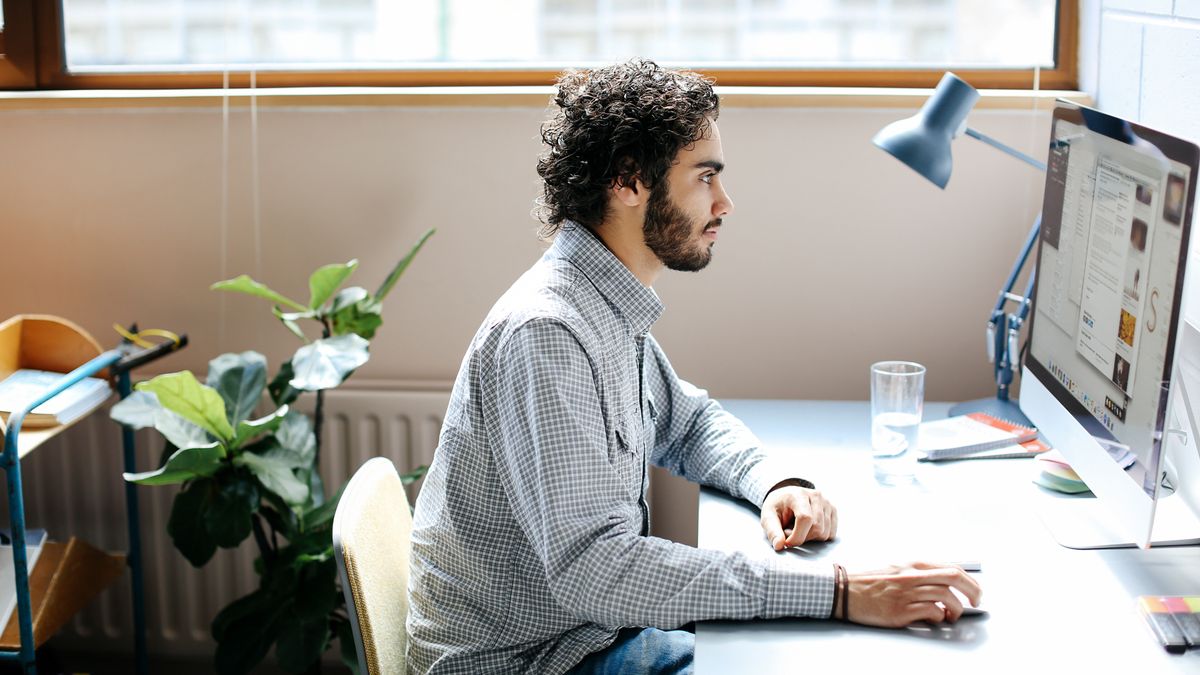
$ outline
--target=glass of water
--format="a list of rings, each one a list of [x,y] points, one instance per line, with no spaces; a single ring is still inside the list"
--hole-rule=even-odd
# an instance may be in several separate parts
[[[904,361],[884,361],[871,365],[871,441],[875,475],[878,482],[887,485],[901,485],[914,482],[917,457],[916,450],[923,409],[925,367],[917,363]]]

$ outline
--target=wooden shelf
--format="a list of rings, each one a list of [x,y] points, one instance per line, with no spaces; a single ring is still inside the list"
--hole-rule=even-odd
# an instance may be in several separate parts
[[[101,591],[118,579],[125,569],[125,555],[105,553],[72,536],[67,543],[46,542],[29,578],[35,646],[40,647]],[[14,651],[21,649],[17,613],[15,609],[0,637],[0,649]]]
[[[0,381],[19,369],[25,368],[67,373],[104,352],[98,342],[78,325],[61,318],[49,315],[26,314],[13,316],[0,324]],[[40,445],[73,425],[74,421],[68,424],[21,431],[17,443],[18,457],[23,458]],[[0,417],[0,440],[8,429]],[[108,378],[107,369],[96,374],[99,378]],[[75,420],[84,419],[90,411]]]

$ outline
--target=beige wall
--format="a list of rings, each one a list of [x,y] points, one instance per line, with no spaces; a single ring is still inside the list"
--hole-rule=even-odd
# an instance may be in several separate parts
[[[19,312],[48,312],[75,319],[106,345],[116,341],[110,323],[133,321],[188,333],[193,345],[158,368],[204,370],[207,359],[226,350],[259,349],[275,364],[298,346],[259,301],[207,291],[210,282],[245,272],[298,299],[307,299],[307,274],[320,264],[360,258],[357,282],[372,289],[426,227],[439,230],[389,299],[371,362],[356,375],[357,381],[452,380],[467,342],[493,300],[540,254],[530,210],[539,185],[534,168],[542,106],[504,108],[379,107],[262,109],[258,118],[261,250],[256,258],[250,115],[242,108],[229,114],[228,225],[222,235],[223,125],[220,108],[1,111],[0,216],[8,254],[1,269],[0,317]],[[1040,203],[1042,175],[970,139],[955,143],[955,175],[944,194],[869,144],[875,130],[912,110],[748,107],[727,106],[721,117],[729,189],[736,204],[709,269],[697,275],[668,273],[657,288],[668,309],[654,330],[680,374],[721,397],[866,399],[868,365],[874,360],[903,357],[928,364],[928,399],[949,400],[986,396],[992,391],[982,331],[997,290]],[[977,110],[971,125],[1034,154],[1043,148],[1049,116],[1028,111]],[[685,504],[689,493],[667,489],[658,498]],[[688,540],[686,521],[674,535]]]

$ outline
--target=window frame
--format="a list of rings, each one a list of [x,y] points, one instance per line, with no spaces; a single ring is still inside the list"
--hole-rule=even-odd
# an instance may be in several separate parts
[[[0,88],[9,89],[26,89],[35,88],[37,84],[36,49],[34,15],[34,0],[2,0],[4,24],[0,32]]]
[[[3,0],[6,18],[11,7],[36,5],[35,15],[30,17],[27,34],[32,42],[36,35],[36,53],[31,53],[28,62],[19,59],[20,71],[27,73],[36,63],[36,79],[15,84],[0,78],[0,87],[50,89],[202,89],[226,87],[225,72],[140,72],[70,73],[66,71],[62,0]],[[228,72],[229,88],[332,87],[535,86],[553,84],[561,71],[546,69],[470,69],[453,67],[418,69],[292,70],[239,68]],[[778,69],[764,68],[711,69],[694,68],[723,86],[932,88],[945,72],[941,69],[883,68]],[[1078,86],[1079,0],[1056,0],[1055,67],[1038,70],[1036,83],[1034,69],[957,68],[953,71],[976,88],[1075,90]]]

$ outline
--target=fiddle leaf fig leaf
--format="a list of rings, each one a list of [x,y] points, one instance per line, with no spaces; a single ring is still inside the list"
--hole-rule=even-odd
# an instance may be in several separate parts
[[[354,334],[347,334],[316,341],[297,350],[291,361],[295,374],[289,384],[298,390],[312,391],[337,387],[356,369],[367,362],[369,358],[368,348],[369,342],[361,336]]]
[[[153,392],[163,407],[174,412],[195,423],[224,443],[230,442],[233,437],[233,430],[226,416],[224,400],[213,388],[200,384],[189,370],[162,375],[136,385],[137,390]]]
[[[281,321],[286,328],[304,342],[308,344],[309,340],[297,323],[297,319],[302,318],[315,318],[315,313],[310,311],[290,313],[285,313],[277,306],[272,306],[272,313]]]
[[[375,332],[383,322],[381,315],[381,305],[376,301],[368,297],[364,297],[354,304],[343,307],[336,312],[331,314],[332,335],[341,335],[351,333],[356,334],[368,340],[374,337]]]
[[[211,476],[219,470],[224,452],[218,443],[214,442],[202,446],[181,448],[174,453],[161,468],[153,471],[123,474],[126,481],[144,485],[157,485],[178,484],[192,479]]]
[[[287,463],[293,468],[302,468],[310,466],[315,458],[316,446],[316,438],[313,432],[311,421],[307,415],[294,411],[286,413],[274,436],[280,446],[264,454],[275,457]]]
[[[328,314],[332,315],[342,310],[352,306],[367,298],[368,294],[365,288],[356,286],[343,289],[336,294],[331,303]]]
[[[259,419],[239,422],[232,448],[240,448],[245,442],[262,433],[275,432],[288,414],[289,409],[286,404],[274,412]]]
[[[172,411],[161,408],[155,414],[154,428],[172,445],[176,448],[197,447],[210,444],[213,440],[203,428]]]
[[[221,355],[210,361],[206,384],[216,390],[225,403],[227,418],[230,424],[235,426],[248,419],[261,399],[262,393],[266,385],[266,359],[262,354],[252,351],[247,351],[240,354],[229,353]]]
[[[294,376],[291,359],[282,364],[279,371],[268,386],[269,393],[274,403],[278,406],[289,404],[296,400],[302,392],[296,389],[289,384]]]
[[[110,411],[110,418],[119,423],[130,427],[136,430],[155,426],[155,413],[163,409],[155,395],[148,391],[135,391],[114,405]]]
[[[166,529],[175,546],[193,566],[199,568],[208,562],[216,551],[217,545],[208,532],[205,526],[209,501],[215,486],[210,478],[192,482],[175,496]]]
[[[308,486],[297,478],[288,462],[269,454],[263,455],[247,452],[234,457],[234,464],[248,469],[256,476],[265,488],[278,495],[290,506],[302,505],[308,497]]]
[[[205,528],[212,539],[218,546],[225,548],[235,548],[250,535],[252,528],[251,518],[259,506],[260,498],[257,485],[250,477],[238,473],[240,478],[222,482],[212,495],[204,524]]]
[[[225,291],[236,292],[267,299],[274,303],[288,306],[301,311],[308,309],[303,305],[292,300],[256,281],[247,275],[243,274],[233,279],[221,281],[213,284],[209,289]]]
[[[358,265],[358,260],[352,260],[343,264],[332,264],[323,266],[314,272],[309,278],[310,298],[308,309],[317,310],[327,301],[348,277],[354,272]]]
[[[400,277],[426,242],[437,230],[432,228],[423,235],[417,243],[405,257],[399,261],[375,293],[375,299],[381,302],[386,297]]]

